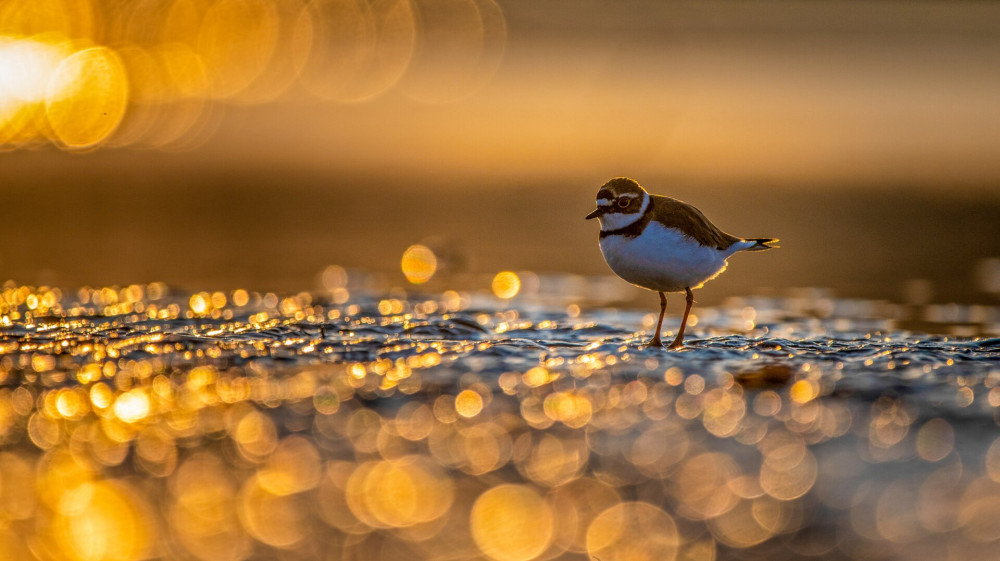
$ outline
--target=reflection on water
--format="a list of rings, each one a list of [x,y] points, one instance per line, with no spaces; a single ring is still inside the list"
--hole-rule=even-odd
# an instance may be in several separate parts
[[[80,289],[77,293],[5,284],[0,307],[0,557],[6,559],[132,560],[149,558],[239,561],[245,559],[601,559],[989,559],[1000,553],[1000,339],[924,336],[892,328],[891,308],[804,292],[784,299],[742,299],[701,311],[687,350],[676,352],[641,348],[645,334],[632,332],[650,317],[549,300],[514,299],[523,280],[513,273],[497,275],[490,291],[376,295],[349,285],[346,271],[332,266],[321,273],[324,293],[262,294],[245,291],[179,293],[159,284]]]

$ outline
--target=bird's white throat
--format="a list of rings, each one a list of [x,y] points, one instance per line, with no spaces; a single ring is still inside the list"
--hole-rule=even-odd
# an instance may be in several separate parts
[[[601,225],[601,231],[612,231],[627,227],[632,224],[641,219],[651,203],[651,199],[648,193],[642,193],[642,203],[639,211],[635,213],[625,213],[617,212],[618,209],[614,207],[614,201],[607,199],[599,199],[597,202],[599,207],[603,209],[607,208],[607,212],[599,217]]]

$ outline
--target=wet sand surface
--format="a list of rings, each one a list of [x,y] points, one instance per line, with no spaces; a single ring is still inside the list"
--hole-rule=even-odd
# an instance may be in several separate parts
[[[838,300],[816,290],[793,298],[732,298],[720,307],[701,306],[683,351],[644,348],[652,318],[549,295],[502,301],[490,294],[457,291],[372,293],[335,268],[323,293],[180,292],[158,283],[72,292],[7,285],[0,329],[0,511],[12,532],[0,533],[0,549],[7,558],[164,559],[776,559],[986,559],[1000,553],[1000,436],[1000,313],[986,307],[979,337],[932,336],[899,329],[910,309],[877,301]]]

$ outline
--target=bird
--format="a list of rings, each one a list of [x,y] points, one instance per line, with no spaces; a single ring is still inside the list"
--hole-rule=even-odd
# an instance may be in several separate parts
[[[649,347],[662,347],[660,332],[667,305],[667,293],[685,292],[686,305],[677,334],[669,348],[682,348],[687,320],[694,301],[693,291],[726,270],[729,256],[742,251],[761,251],[777,247],[778,238],[741,238],[728,234],[716,226],[696,207],[673,198],[648,193],[636,180],[617,176],[600,187],[596,196],[597,208],[586,216],[587,220],[597,218],[600,223],[600,246],[604,259],[614,273],[629,283],[659,293],[660,311],[653,338],[644,344]]]

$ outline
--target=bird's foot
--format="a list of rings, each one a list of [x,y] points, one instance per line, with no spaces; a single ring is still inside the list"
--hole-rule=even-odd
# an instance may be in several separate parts
[[[677,341],[676,341],[667,347],[667,348],[671,350],[678,350],[683,348],[684,347],[683,342]]]
[[[648,348],[663,348],[662,342],[659,337],[654,337],[654,338],[644,343],[644,346]]]

